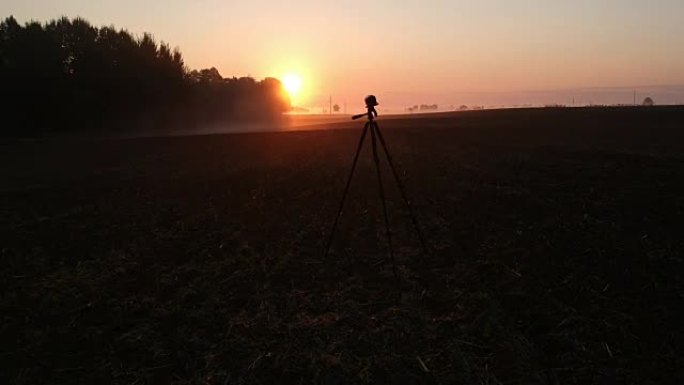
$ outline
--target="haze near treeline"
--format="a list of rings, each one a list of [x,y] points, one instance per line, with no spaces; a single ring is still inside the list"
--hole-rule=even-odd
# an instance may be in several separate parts
[[[189,68],[208,68],[214,66],[225,76],[280,77],[289,72],[299,73],[305,81],[299,104],[316,106],[326,102],[329,96],[355,105],[360,96],[372,91],[385,96],[383,104],[399,107],[416,103],[465,103],[476,104],[569,103],[573,95],[585,103],[631,103],[632,89],[648,86],[670,86],[645,90],[666,103],[678,103],[684,101],[684,90],[671,87],[684,84],[684,49],[678,41],[684,34],[684,2],[673,0],[645,1],[625,0],[554,2],[537,0],[509,1],[409,1],[398,3],[384,0],[369,2],[300,1],[287,3],[271,1],[230,2],[212,0],[199,2],[171,1],[136,2],[127,0],[113,2],[10,0],[0,5],[0,14],[14,14],[20,22],[32,19],[43,21],[61,16],[81,16],[97,25],[114,25],[137,34],[150,31],[155,37],[181,49]],[[539,91],[549,95],[539,99]]]
[[[205,128],[217,125],[225,126],[248,122],[277,122],[290,107],[290,101],[279,79],[269,78],[258,81],[250,77],[224,78],[215,68],[191,71],[184,64],[182,53],[156,41],[149,33],[137,38],[126,31],[108,27],[96,27],[81,18],[70,19],[65,17],[44,23],[30,22],[21,25],[12,16],[0,22],[0,83],[7,98],[0,106],[1,125],[0,135],[29,135],[37,133],[89,132],[113,131],[139,134],[147,130],[168,130]]]

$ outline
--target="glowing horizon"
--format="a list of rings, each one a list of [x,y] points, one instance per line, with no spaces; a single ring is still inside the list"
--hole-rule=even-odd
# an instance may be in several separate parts
[[[369,2],[300,1],[292,3],[258,0],[240,3],[212,0],[192,3],[178,0],[142,2],[129,0],[92,2],[84,0],[6,0],[0,6],[0,17],[14,16],[22,23],[31,19],[43,22],[62,16],[80,16],[97,25],[113,25],[139,35],[148,32],[182,51],[186,64],[192,69],[216,67],[223,76],[275,77],[281,79],[288,73],[297,74],[304,85],[295,95],[299,105],[326,106],[331,95],[337,104],[360,105],[364,95],[372,92],[380,95],[382,104],[405,105],[417,103],[468,103],[468,95],[495,95],[487,100],[497,104],[502,94],[513,95],[532,90],[557,90],[599,87],[636,87],[650,85],[684,85],[684,49],[679,41],[684,34],[684,2],[677,0],[661,0],[655,3],[631,0],[579,0],[575,2],[558,3],[539,0],[466,2],[442,0],[395,2],[384,0]],[[616,101],[630,100],[629,92],[625,90]],[[678,92],[671,100],[684,99]],[[504,99],[517,100],[515,95]],[[588,103],[593,95],[584,97]]]

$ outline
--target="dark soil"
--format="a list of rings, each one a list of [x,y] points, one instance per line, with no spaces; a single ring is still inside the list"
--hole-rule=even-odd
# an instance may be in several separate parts
[[[676,384],[684,382],[684,263],[684,107],[653,108],[502,110],[378,120],[427,238],[429,253],[423,255],[388,167],[383,168],[400,279],[392,278],[372,157],[366,145],[328,260],[323,258],[324,248],[363,123],[345,123],[339,130],[111,140],[62,140],[4,141],[0,149],[0,383],[185,384],[390,384]]]

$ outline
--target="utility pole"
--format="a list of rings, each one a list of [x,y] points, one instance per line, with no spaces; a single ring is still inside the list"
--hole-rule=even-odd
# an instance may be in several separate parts
[[[332,97],[330,94],[329,99],[329,114],[332,115]]]
[[[637,105],[636,100],[636,90],[634,90],[633,97],[633,105],[635,106]]]

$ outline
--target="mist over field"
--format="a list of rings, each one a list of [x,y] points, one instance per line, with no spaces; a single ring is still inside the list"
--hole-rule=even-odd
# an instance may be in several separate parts
[[[464,104],[469,107],[478,106],[486,108],[506,108],[526,106],[533,107],[541,107],[549,105],[579,106],[602,105],[633,105],[636,90],[636,104],[640,105],[646,97],[650,97],[659,105],[684,105],[684,85],[669,85],[663,86],[606,87],[530,91],[490,92],[483,91],[442,93],[427,92],[423,93],[387,91],[382,93],[383,102],[380,108],[386,112],[397,113],[406,112],[406,108],[424,103],[429,104],[438,104],[441,110],[457,109]],[[327,100],[321,95],[321,101]]]

